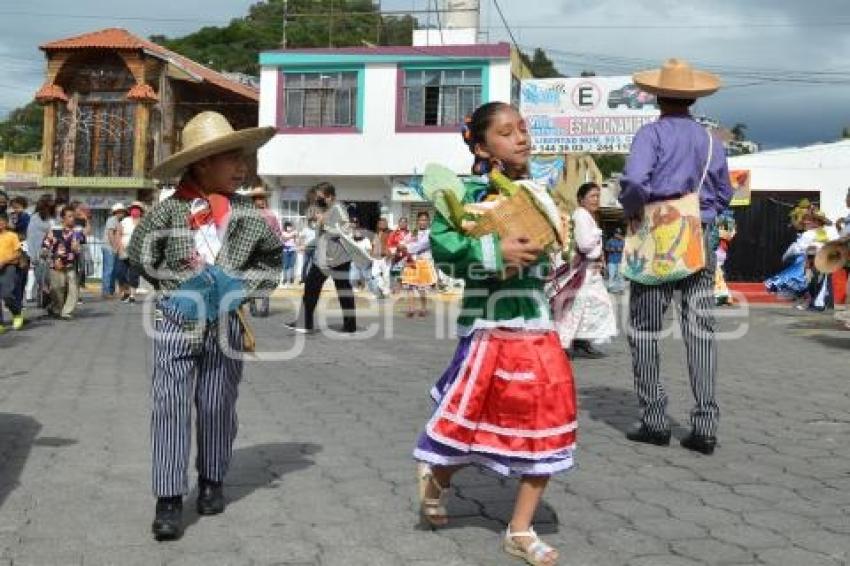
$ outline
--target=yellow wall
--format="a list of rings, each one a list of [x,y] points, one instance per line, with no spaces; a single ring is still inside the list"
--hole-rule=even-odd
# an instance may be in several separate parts
[[[511,67],[512,75],[520,80],[531,79],[534,77],[531,71],[523,62],[516,47],[511,46]]]
[[[19,154],[5,153],[0,159],[0,182],[6,181],[10,182],[15,181],[38,181],[41,175],[42,162],[40,153]]]

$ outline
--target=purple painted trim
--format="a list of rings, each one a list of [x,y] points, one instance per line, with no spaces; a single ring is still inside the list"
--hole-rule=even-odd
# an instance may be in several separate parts
[[[460,134],[461,129],[459,123],[458,125],[448,126],[401,126],[396,128],[396,133],[453,133]]]
[[[395,133],[460,133],[461,129],[461,124],[445,126],[431,126],[405,125],[404,120],[404,74],[405,70],[400,64],[397,68],[396,101],[396,116]]]
[[[361,132],[355,127],[314,127],[306,128],[278,127],[278,134],[286,135],[329,134],[360,134]]]
[[[284,93],[285,79],[285,72],[281,69],[278,73],[276,123],[277,133],[285,135],[305,135],[328,134],[358,134],[362,132],[356,127],[305,127],[301,128],[287,127],[285,124],[285,97]]]
[[[306,53],[352,55],[422,55],[445,56],[459,56],[488,58],[511,57],[511,47],[509,43],[501,42],[494,44],[456,45],[442,46],[423,46],[419,47],[409,46],[352,47],[342,48],[314,48],[269,50],[264,52],[273,53]]]

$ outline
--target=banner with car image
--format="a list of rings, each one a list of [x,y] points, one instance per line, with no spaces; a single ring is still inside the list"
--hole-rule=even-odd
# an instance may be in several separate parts
[[[521,87],[521,111],[527,120],[533,140],[533,152],[540,154],[583,152],[598,153],[628,153],[634,135],[641,126],[656,119],[659,115],[655,96],[642,91],[633,84],[630,76],[598,77],[539,79],[524,80]]]

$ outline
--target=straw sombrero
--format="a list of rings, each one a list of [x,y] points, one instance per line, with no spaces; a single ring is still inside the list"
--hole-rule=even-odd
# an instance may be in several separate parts
[[[695,69],[684,60],[672,58],[667,60],[661,68],[638,72],[633,75],[633,82],[646,92],[662,97],[684,99],[693,99],[710,95],[717,91],[721,85],[720,77],[712,73]]]
[[[182,149],[153,167],[150,175],[159,179],[169,179],[177,176],[188,166],[204,158],[239,149],[251,154],[275,135],[276,128],[270,127],[249,128],[235,131],[226,118],[217,112],[205,111],[192,118],[182,130]]]
[[[253,188],[245,194],[248,198],[262,197],[266,198],[270,195],[263,187],[259,186]]]

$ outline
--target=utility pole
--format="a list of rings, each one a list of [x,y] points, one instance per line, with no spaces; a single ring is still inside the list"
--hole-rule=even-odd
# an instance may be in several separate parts
[[[334,0],[331,0],[329,20],[329,29],[328,44],[328,48],[333,47],[333,37],[334,15]]]
[[[281,45],[284,50],[287,46],[287,34],[286,36],[288,21],[288,0],[283,0],[283,25],[282,40]]]

